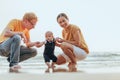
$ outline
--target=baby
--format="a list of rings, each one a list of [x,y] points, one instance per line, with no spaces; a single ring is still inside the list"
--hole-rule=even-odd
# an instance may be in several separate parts
[[[45,46],[43,55],[44,57],[45,62],[48,67],[48,70],[47,68],[46,72],[50,72],[49,71],[50,68],[54,68],[55,66],[54,65],[57,60],[57,58],[54,54],[54,52],[55,46],[59,46],[59,44],[57,44],[54,37],[52,32],[51,31],[47,31],[45,34],[46,41],[44,42]],[[50,60],[52,60],[52,64],[50,64]]]

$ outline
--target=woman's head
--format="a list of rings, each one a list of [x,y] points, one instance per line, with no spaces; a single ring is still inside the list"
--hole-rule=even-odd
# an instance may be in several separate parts
[[[64,13],[60,13],[59,15],[58,13],[57,20],[58,24],[62,27],[65,28],[69,25],[69,20],[68,16]]]
[[[31,29],[35,27],[37,20],[37,16],[32,12],[27,12],[29,13],[25,13],[23,17],[23,24],[27,29]]]

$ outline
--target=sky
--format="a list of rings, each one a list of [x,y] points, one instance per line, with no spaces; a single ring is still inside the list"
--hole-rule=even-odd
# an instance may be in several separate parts
[[[120,36],[119,38],[120,32],[120,1],[118,0],[68,0],[44,0],[1,0],[0,3],[0,34],[4,28],[8,23],[11,19],[22,19],[24,13],[29,12],[34,12],[38,17],[38,21],[35,28],[30,31],[31,37],[31,41],[41,41],[45,40],[44,35],[44,33],[48,30],[52,31],[53,32],[55,37],[61,37],[61,33],[62,29],[59,25],[56,20],[57,15],[62,12],[66,13],[68,16],[70,20],[70,23],[77,25],[81,30],[84,36],[86,42],[89,48],[90,52],[97,51],[103,52],[104,51],[109,51],[107,52],[116,51],[120,51]],[[37,50],[41,50],[43,49],[41,46],[41,48]]]

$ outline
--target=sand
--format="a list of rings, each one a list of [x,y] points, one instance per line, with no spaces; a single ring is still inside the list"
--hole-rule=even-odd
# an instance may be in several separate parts
[[[17,72],[9,72],[9,69],[8,68],[4,69],[1,68],[0,71],[0,80],[120,80],[120,72],[114,71],[114,68],[113,68],[110,70],[108,69],[109,70],[105,69],[97,69],[83,70],[85,69],[81,70],[77,70],[77,72],[69,72],[67,68],[56,68],[54,71],[54,73],[50,68],[50,72],[46,73],[45,70],[46,69],[31,69],[23,68],[18,71],[20,72],[15,73]],[[113,72],[112,70],[113,69]]]
[[[62,72],[58,73],[54,73],[50,74],[52,73],[40,74],[33,74],[19,73],[20,74],[16,73],[12,73],[4,74],[0,74],[0,80],[120,80],[120,75],[117,73],[90,73],[92,74],[84,73],[75,73],[77,72],[67,73]]]

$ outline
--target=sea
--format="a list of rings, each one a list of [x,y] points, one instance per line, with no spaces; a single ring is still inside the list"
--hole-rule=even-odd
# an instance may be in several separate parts
[[[120,72],[120,52],[90,52],[87,57],[87,58],[81,61],[78,61],[77,63],[77,67],[78,71],[91,73],[98,72],[109,72],[107,73],[112,72],[110,73],[116,72]],[[20,64],[24,70],[23,69],[23,73],[25,69],[27,71],[25,72],[32,73],[44,73],[47,68],[46,64],[44,62],[43,56],[41,52],[40,54],[39,54],[36,56],[20,63]],[[0,56],[0,73],[7,72],[8,72],[8,68],[9,68],[8,66],[9,64],[6,59],[8,58]],[[64,65],[57,65],[56,67],[63,69],[61,68],[65,69],[63,68],[67,69],[67,64],[62,64]],[[56,53],[56,55],[60,55],[58,54],[57,53],[59,53],[60,52],[56,52]]]

